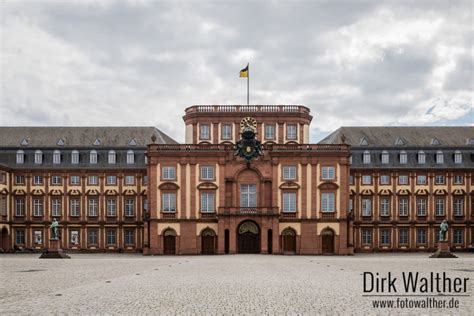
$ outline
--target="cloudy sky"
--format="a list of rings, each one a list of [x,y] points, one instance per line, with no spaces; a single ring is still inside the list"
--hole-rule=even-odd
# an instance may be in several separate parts
[[[196,104],[246,104],[246,80],[238,77],[240,69],[250,62],[251,104],[302,104],[312,108],[312,141],[316,141],[329,132],[342,125],[474,125],[473,110],[474,2],[470,1],[329,1],[91,1],[10,1],[0,0],[1,55],[0,84],[0,125],[154,125],[179,141],[184,141],[184,125],[181,118],[186,107]]]

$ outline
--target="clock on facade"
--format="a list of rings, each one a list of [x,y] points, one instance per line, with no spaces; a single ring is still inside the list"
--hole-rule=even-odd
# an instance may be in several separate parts
[[[255,118],[250,117],[246,117],[241,120],[240,125],[241,132],[243,132],[246,127],[248,127],[252,128],[252,129],[255,134],[257,127],[257,122]]]

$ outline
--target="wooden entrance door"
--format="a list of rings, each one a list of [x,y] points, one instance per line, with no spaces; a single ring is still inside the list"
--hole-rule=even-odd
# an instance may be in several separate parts
[[[177,254],[176,253],[176,236],[175,232],[171,230],[167,230],[164,234],[164,254],[169,255]]]
[[[201,234],[201,253],[204,254],[214,254],[215,252],[215,235],[214,231],[210,229],[205,229]]]
[[[325,254],[333,254],[334,252],[334,234],[331,230],[327,229],[321,233],[322,237],[322,253]]]
[[[289,228],[285,229],[282,233],[283,239],[283,252],[287,254],[295,254],[296,252],[296,233],[293,229]]]
[[[241,223],[237,232],[238,236],[238,253],[260,253],[260,231],[256,223],[249,221]]]

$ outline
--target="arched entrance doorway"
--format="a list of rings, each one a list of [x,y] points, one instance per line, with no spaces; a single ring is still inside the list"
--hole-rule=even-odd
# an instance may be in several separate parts
[[[294,229],[290,228],[286,228],[282,233],[283,249],[283,253],[286,254],[295,254],[296,252],[296,233]]]
[[[237,231],[238,247],[238,253],[260,253],[260,230],[258,226],[255,222],[251,221],[243,221],[239,226]]]
[[[215,240],[216,235],[214,231],[214,230],[208,228],[204,230],[203,230],[201,234],[201,253],[204,254],[214,254],[215,252]]]
[[[9,236],[7,228],[4,227],[1,231],[0,240],[0,247],[3,252],[6,252],[10,250],[9,247]]]
[[[333,254],[334,252],[334,232],[330,229],[326,228],[321,232],[322,240],[322,253],[325,254]]]
[[[176,233],[175,231],[171,229],[167,229],[163,234],[163,250],[165,255],[171,255],[176,254]]]

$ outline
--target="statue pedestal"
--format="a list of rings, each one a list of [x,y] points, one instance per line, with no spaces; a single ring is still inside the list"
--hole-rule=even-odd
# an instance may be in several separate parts
[[[434,254],[429,257],[431,258],[457,258],[457,256],[450,252],[449,243],[446,241],[439,241],[438,244],[438,249]]]
[[[50,239],[50,246],[49,248],[44,250],[40,257],[40,258],[53,259],[69,259],[70,257],[60,248],[59,244],[59,240],[54,239]]]

